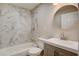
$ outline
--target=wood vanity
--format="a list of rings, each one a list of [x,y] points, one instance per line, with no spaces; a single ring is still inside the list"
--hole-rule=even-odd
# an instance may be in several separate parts
[[[77,56],[77,54],[63,49],[57,47],[47,44],[45,44],[44,49],[44,56]]]
[[[44,56],[77,56],[78,54],[78,44],[77,46],[78,42],[70,41],[66,41],[53,38],[51,39],[45,39],[39,38],[40,40],[44,42]]]

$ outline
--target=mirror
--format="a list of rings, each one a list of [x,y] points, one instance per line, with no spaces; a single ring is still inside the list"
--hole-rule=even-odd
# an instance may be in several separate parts
[[[54,17],[53,24],[55,28],[64,29],[68,29],[74,25],[78,20],[79,22],[78,17],[78,8],[72,5],[66,5],[68,6],[61,7],[56,13]]]

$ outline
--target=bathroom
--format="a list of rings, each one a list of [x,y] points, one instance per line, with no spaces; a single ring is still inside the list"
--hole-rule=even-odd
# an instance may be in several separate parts
[[[76,56],[74,55],[78,56],[79,55],[78,52],[79,51],[78,48],[79,48],[78,45],[79,35],[78,37],[79,33],[79,17],[78,19],[79,14],[78,11],[79,7],[78,5],[79,3],[57,3],[59,4],[53,3],[17,3],[19,4],[15,3],[0,3],[0,56],[63,56],[63,55],[67,56],[71,55],[72,56]],[[60,51],[62,50],[63,52]]]

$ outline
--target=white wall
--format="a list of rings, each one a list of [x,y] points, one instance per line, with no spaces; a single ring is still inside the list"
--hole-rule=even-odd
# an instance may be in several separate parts
[[[54,21],[53,23],[54,17],[54,16],[57,10],[58,10],[62,7],[66,5],[72,5],[77,6],[77,4],[61,4],[57,6],[53,6],[52,4],[41,4],[41,5],[37,7],[39,8],[36,8],[33,12],[32,10],[32,15],[35,27],[33,34],[32,40],[33,39],[39,43],[37,44],[40,44],[37,38],[40,37],[45,38],[58,37],[62,34],[60,33],[63,32],[63,30],[55,29],[55,27],[53,25]],[[67,39],[71,40],[78,40],[78,33],[77,32],[79,31],[75,31],[79,29],[74,30],[70,30],[72,29],[64,31],[66,33],[64,33],[67,38]],[[72,35],[71,36],[71,34],[72,34]],[[77,39],[75,39],[75,38],[76,38]]]
[[[31,15],[30,11],[15,7],[11,5],[3,4],[1,5],[0,6],[0,48],[1,48],[14,45],[24,43],[28,43],[26,42],[31,41],[31,36],[30,38],[31,34]]]
[[[34,22],[35,30],[34,30],[32,39],[34,39],[37,43],[37,44],[41,45],[40,44],[42,45],[43,44],[39,41],[38,40],[39,37],[46,38],[54,36],[52,34],[53,29],[52,31],[52,21],[53,23],[52,16],[52,10],[53,12],[52,5],[50,4],[45,4],[47,3],[43,4],[42,4],[37,7],[33,12],[32,10],[32,17]]]
[[[38,8],[33,11],[32,14],[34,19],[33,18],[33,22],[35,20],[36,21],[37,21],[37,29],[35,33],[38,34],[38,37],[41,37],[39,36],[47,38],[51,33],[52,28],[51,24],[52,26],[52,10],[53,12],[52,5],[50,4],[41,4]],[[36,23],[36,22],[35,22],[35,23]]]
[[[39,42],[41,41],[38,41],[38,37],[47,38],[49,38],[55,36],[53,35],[58,36],[60,32],[60,30],[56,29],[53,28],[53,19],[55,12],[63,5],[57,7],[57,5],[55,10],[55,6],[51,5],[53,4],[44,3],[46,4],[42,4],[34,10],[32,12],[32,18],[31,20],[31,15],[30,11],[15,7],[16,6],[6,5],[0,5],[0,46],[1,48],[4,47],[10,46],[23,43],[28,43],[26,42],[31,41],[31,37],[32,35],[32,39],[34,42],[35,40],[37,44],[38,42],[39,47],[40,46],[43,44]],[[72,32],[74,32],[73,30],[71,31],[72,30],[67,30],[65,33],[69,36],[70,36],[70,38],[68,39],[72,39],[72,37],[73,36],[76,35]],[[72,35],[71,37],[70,35],[73,34]],[[31,27],[32,24],[32,29]],[[77,28],[76,30],[78,30]],[[76,31],[75,33],[77,33]],[[78,27],[78,24],[77,25]]]
[[[55,34],[54,37],[61,37],[61,33],[64,32],[64,36],[69,40],[71,40],[78,41],[79,39],[79,35],[78,37],[79,33],[79,24],[78,11],[75,15],[77,16],[71,17],[71,22],[73,18],[74,19],[78,21],[74,23],[76,24],[68,28],[63,30],[64,29],[56,28],[53,27],[53,33]],[[79,6],[76,4],[60,4],[56,6],[54,6],[54,10],[53,15],[57,12],[55,11],[58,11],[61,7],[69,5],[74,5],[75,7]],[[65,17],[63,21],[65,20],[69,20]],[[56,20],[54,18],[53,16],[53,20]],[[59,15],[58,13],[57,17],[58,15]],[[59,18],[55,18],[57,19]],[[62,15],[63,15],[63,14],[62,13]],[[70,16],[69,15],[69,17],[70,17]],[[59,23],[60,23],[60,22],[59,21]]]

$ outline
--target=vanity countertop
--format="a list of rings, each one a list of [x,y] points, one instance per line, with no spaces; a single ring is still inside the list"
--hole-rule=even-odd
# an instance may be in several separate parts
[[[39,40],[43,41],[43,42],[51,45],[56,47],[61,48],[74,53],[78,53],[78,42],[76,41],[64,40],[59,39],[55,38],[46,39],[42,38],[39,38]]]

